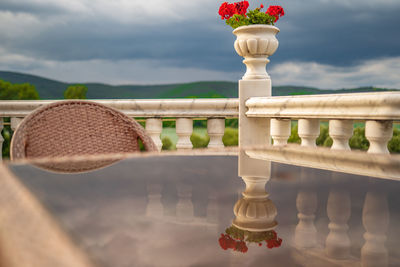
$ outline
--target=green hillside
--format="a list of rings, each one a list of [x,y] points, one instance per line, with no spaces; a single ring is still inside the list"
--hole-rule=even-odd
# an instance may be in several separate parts
[[[116,86],[98,83],[85,83],[88,89],[87,97],[91,99],[122,99],[133,98],[137,99],[152,98],[174,98],[197,97],[201,98],[220,97],[225,97],[232,98],[238,96],[238,87],[237,82],[208,81],[206,82],[198,82],[178,84],[154,85],[122,85]],[[0,71],[0,79],[14,83],[29,83],[35,86],[41,99],[63,99],[63,93],[69,85],[75,84],[73,83],[66,83],[53,80],[33,75],[6,71]],[[273,96],[288,95],[323,94],[334,93],[384,91],[394,91],[389,89],[368,87],[350,89],[332,90],[321,90],[316,88],[295,86],[273,86]]]

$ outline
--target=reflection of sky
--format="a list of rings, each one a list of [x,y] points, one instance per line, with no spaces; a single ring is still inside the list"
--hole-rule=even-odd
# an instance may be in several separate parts
[[[243,75],[244,67],[233,49],[234,36],[217,14],[218,7],[224,1],[206,0],[168,0],[129,1],[121,0],[108,1],[98,0],[1,0],[0,5],[0,34],[3,40],[0,46],[0,69],[22,71],[71,82],[81,82],[94,81],[119,84],[128,83],[150,83],[183,82],[203,80],[226,80],[235,81]],[[400,79],[397,74],[400,68],[400,35],[398,30],[400,2],[396,0],[346,0],[270,1],[250,0],[251,8],[261,5],[278,4],[284,6],[286,15],[276,24],[282,30],[279,34],[280,46],[269,66],[271,75],[276,85],[302,85],[331,88],[372,85],[400,89]]]
[[[273,164],[272,178],[267,185],[267,189],[278,210],[278,234],[283,240],[282,247],[269,250],[265,247],[251,246],[247,254],[239,254],[222,250],[218,244],[219,235],[229,226],[233,216],[233,207],[239,192],[244,189],[241,179],[237,177],[237,157],[183,157],[178,159],[174,157],[157,157],[152,161],[148,158],[125,160],[113,166],[95,172],[71,175],[48,173],[32,167],[12,167],[14,171],[51,211],[80,246],[101,266],[262,266],[266,262],[271,266],[295,266],[304,261],[304,255],[293,248],[294,229],[298,221],[296,205],[296,198],[299,191],[316,193],[318,198],[315,223],[317,230],[318,247],[322,248],[328,233],[327,200],[329,193],[335,190],[351,194],[351,215],[349,221],[352,254],[359,259],[359,252],[364,243],[363,235],[365,231],[361,222],[361,217],[366,191],[387,192],[391,221],[386,245],[390,254],[395,258],[399,253],[399,241],[395,239],[400,233],[396,226],[400,221],[399,198],[399,183],[377,179],[372,186],[366,177],[353,176],[322,171],[277,164]],[[150,204],[147,188],[152,188],[152,194],[160,192],[159,198],[164,210],[175,211],[162,214],[146,210]],[[207,214],[207,210],[213,207],[218,211],[215,215]],[[190,210],[195,215],[183,217],[179,214],[190,214]],[[215,202],[210,201],[209,195],[216,196]],[[154,184],[161,185],[158,192]],[[179,167],[175,167],[174,163],[179,162]],[[325,255],[319,250],[320,255]]]

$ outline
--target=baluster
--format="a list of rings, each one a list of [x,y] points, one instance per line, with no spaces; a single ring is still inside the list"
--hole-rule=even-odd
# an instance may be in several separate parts
[[[161,217],[163,214],[163,206],[161,202],[161,192],[162,188],[161,184],[157,183],[148,183],[147,185],[148,199],[148,203],[146,207],[146,215],[149,216]]]
[[[315,217],[315,213],[317,208],[317,195],[315,191],[305,185],[301,185],[302,189],[299,190],[296,200],[296,205],[298,212],[298,217],[299,221],[295,229],[294,244],[299,248],[310,248],[315,247],[317,243],[316,240],[317,232],[316,228],[314,224]],[[306,175],[305,168],[301,168],[301,174],[300,181],[301,183],[307,179]]]
[[[274,141],[273,145],[276,146],[282,146],[287,144],[287,141],[291,133],[291,120],[289,119],[271,119],[271,135]]]
[[[208,119],[207,124],[207,131],[210,138],[210,141],[208,145],[208,148],[223,148],[224,146],[222,139],[223,136],[225,131],[225,119],[223,118],[215,118],[213,119]]]
[[[325,251],[328,256],[335,259],[345,259],[349,257],[350,253],[350,247],[351,243],[347,232],[349,228],[347,222],[350,217],[351,213],[351,204],[350,195],[348,191],[344,189],[346,187],[338,183],[342,180],[343,181],[342,177],[338,176],[340,174],[333,173],[332,179],[334,184],[332,189],[331,189],[328,197],[327,210],[328,217],[330,220],[328,227],[330,231],[326,239],[325,247]]]
[[[361,250],[361,265],[368,267],[383,267],[388,266],[388,252],[384,244],[387,238],[386,236],[386,232],[388,228],[389,220],[389,212],[386,194],[379,192],[371,192],[371,191],[366,194],[362,216],[362,221],[366,231],[364,235],[365,243]]]
[[[2,135],[2,131],[4,127],[3,120],[4,119],[0,117],[0,163],[2,160],[2,153],[3,143],[4,139]]]
[[[11,120],[11,127],[12,131],[15,131],[19,125],[23,118],[12,117]]]
[[[387,154],[389,153],[387,145],[393,134],[393,121],[366,121],[365,131],[365,135],[368,140],[370,144],[368,151],[368,153],[380,153]]]
[[[329,123],[329,136],[332,138],[333,142],[331,149],[336,150],[350,150],[349,141],[353,134],[353,121],[351,120],[330,120]]]
[[[162,130],[162,119],[158,118],[148,118],[147,120],[146,118],[146,123],[145,127],[146,131],[148,134],[152,139],[156,145],[159,151],[161,151],[162,147],[162,142],[160,138],[160,137]]]
[[[305,146],[314,147],[316,146],[316,139],[319,135],[320,133],[320,129],[319,120],[317,119],[299,119],[298,122],[298,132],[299,136],[301,139],[301,146]]]
[[[190,138],[192,134],[193,130],[193,120],[190,118],[180,118],[176,119],[176,133],[178,136],[178,141],[176,145],[177,150],[188,149],[192,149],[192,144]]]
[[[178,197],[178,201],[176,209],[177,217],[180,221],[192,221],[194,218],[194,212],[192,200],[192,186],[187,184],[183,184],[181,183],[177,185]]]

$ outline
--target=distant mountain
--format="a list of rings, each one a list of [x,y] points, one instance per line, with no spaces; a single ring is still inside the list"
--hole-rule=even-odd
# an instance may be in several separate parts
[[[116,86],[98,83],[84,83],[88,88],[87,97],[90,99],[119,99],[174,98],[196,97],[200,98],[221,97],[234,98],[238,97],[238,87],[237,82],[228,82],[208,81],[206,82],[199,82],[175,84],[155,85],[120,85]],[[41,99],[63,99],[63,93],[68,86],[76,83],[65,83],[33,75],[21,73],[5,71],[0,71],[0,79],[14,83],[29,83],[35,86]],[[293,86],[273,86],[273,96],[290,95],[319,94],[340,93],[390,91],[395,91],[392,89],[366,87],[336,90],[323,90],[309,87]]]

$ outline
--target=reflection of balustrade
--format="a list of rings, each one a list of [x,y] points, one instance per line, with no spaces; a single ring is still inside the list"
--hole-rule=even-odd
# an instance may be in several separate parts
[[[333,186],[329,193],[327,207],[327,213],[330,220],[328,227],[330,231],[326,239],[326,244],[325,250],[328,256],[335,259],[345,259],[349,257],[350,253],[350,247],[351,243],[347,232],[349,228],[347,222],[351,214],[351,207],[350,194],[341,183],[343,180],[339,173],[332,173],[332,178]]]
[[[365,199],[362,216],[362,221],[366,231],[364,235],[365,243],[361,250],[361,265],[367,267],[381,267],[388,266],[388,252],[385,246],[385,242],[387,238],[386,235],[389,223],[389,212],[386,194],[374,188],[367,192]],[[376,185],[371,184],[371,187],[375,187]]]
[[[194,218],[193,208],[192,197],[192,186],[187,184],[186,184],[181,183],[177,185],[178,195],[179,199],[176,207],[177,219],[181,221],[192,221]]]
[[[161,184],[157,183],[149,183],[147,184],[148,202],[146,208],[146,215],[149,216],[159,217],[163,216],[163,210],[164,210],[163,206],[161,202],[161,192],[162,188]]]
[[[315,217],[315,213],[317,208],[317,195],[315,191],[305,185],[304,182],[307,178],[306,168],[301,169],[300,183],[301,188],[298,193],[296,200],[296,205],[298,212],[298,217],[299,221],[295,229],[295,233],[294,240],[295,246],[299,248],[311,248],[316,246],[316,241],[317,231],[314,224]]]

